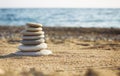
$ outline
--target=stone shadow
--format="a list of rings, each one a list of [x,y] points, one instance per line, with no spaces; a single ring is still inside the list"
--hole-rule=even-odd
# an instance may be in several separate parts
[[[0,54],[0,59],[10,58],[21,59],[24,57],[39,57],[37,56],[24,55],[17,55],[13,53],[9,53],[11,54],[1,55]]]

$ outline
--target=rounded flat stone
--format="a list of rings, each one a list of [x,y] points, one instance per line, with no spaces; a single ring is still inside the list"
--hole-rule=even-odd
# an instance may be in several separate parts
[[[46,42],[45,41],[44,39],[40,39],[38,40],[22,40],[21,43],[25,45],[36,45],[42,43]]]
[[[27,40],[38,39],[46,37],[43,35],[39,35],[41,36],[22,36],[23,41],[25,39]]]
[[[20,45],[18,48],[19,50],[27,52],[30,51],[34,52],[35,51],[41,50],[47,48],[47,44],[45,43],[40,43],[42,44],[29,46],[25,45]]]
[[[21,32],[23,35],[33,35],[31,36],[38,35],[43,35],[45,33],[42,31],[35,32],[25,31],[25,30]]]
[[[45,55],[49,55],[53,53],[49,50],[40,50],[42,51],[33,52],[29,52],[17,51],[18,52],[14,53],[15,55],[28,56],[38,56]]]
[[[42,55],[48,55],[53,53],[49,50],[41,50],[40,53]]]
[[[42,24],[36,23],[28,23],[25,25],[32,27],[42,27]]]
[[[34,32],[38,31],[42,31],[42,28],[41,27],[35,28],[29,27],[24,28],[27,30],[25,31],[32,31],[30,32],[34,31],[32,32],[36,31]]]

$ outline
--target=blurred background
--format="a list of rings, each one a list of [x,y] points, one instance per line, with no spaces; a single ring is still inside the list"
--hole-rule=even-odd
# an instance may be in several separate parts
[[[120,9],[118,8],[114,9],[116,8],[15,8],[17,9],[13,8],[4,8],[2,9],[1,7],[0,12],[0,25],[16,25],[16,26],[20,25],[24,25],[28,22],[35,22],[43,24],[44,26],[53,27],[100,27],[109,28],[113,27],[116,28],[120,28]]]

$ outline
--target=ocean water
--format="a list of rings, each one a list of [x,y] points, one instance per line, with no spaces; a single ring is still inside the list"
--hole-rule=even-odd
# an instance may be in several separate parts
[[[0,12],[0,25],[14,25],[18,26],[20,25],[24,25],[28,22],[35,22],[43,24],[44,26],[59,27],[119,27],[120,29],[120,9],[104,9],[106,8],[102,9],[82,8],[31,8],[33,9],[27,8],[23,8],[19,9],[21,8],[15,9],[2,9],[1,7]]]

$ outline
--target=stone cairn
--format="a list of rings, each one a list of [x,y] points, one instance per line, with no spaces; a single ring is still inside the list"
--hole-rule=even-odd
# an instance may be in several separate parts
[[[26,26],[25,30],[21,32],[22,34],[22,40],[21,41],[22,45],[21,45],[17,48],[21,51],[18,51],[14,54],[19,55],[34,55],[32,56],[37,55],[48,55],[53,53],[49,50],[45,50],[47,49],[47,44],[45,42],[44,36],[45,38],[44,31],[42,29],[42,25],[41,24],[33,23],[27,23]]]

